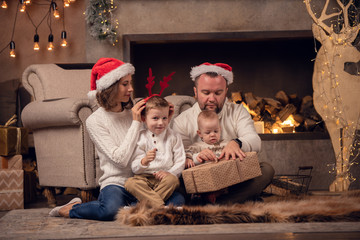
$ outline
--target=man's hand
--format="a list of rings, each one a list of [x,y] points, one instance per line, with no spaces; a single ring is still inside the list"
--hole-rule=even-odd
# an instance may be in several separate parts
[[[154,160],[156,156],[156,153],[157,149],[155,148],[147,152],[145,157],[141,160],[141,163],[143,166],[147,166],[150,162]]]
[[[169,172],[163,171],[161,170],[155,173],[152,174],[154,175],[156,179],[161,180],[166,177],[166,176],[170,174]]]
[[[195,164],[193,160],[189,158],[186,158],[185,164],[185,168],[190,168],[195,166]]]
[[[197,160],[201,163],[205,161],[218,161],[218,159],[214,153],[209,149],[203,149],[197,156]]]
[[[221,153],[219,157],[219,159],[221,159],[225,157],[225,160],[234,159],[238,158],[241,160],[243,160],[244,159],[246,155],[245,154],[240,148],[238,144],[233,140],[231,140],[224,148]]]

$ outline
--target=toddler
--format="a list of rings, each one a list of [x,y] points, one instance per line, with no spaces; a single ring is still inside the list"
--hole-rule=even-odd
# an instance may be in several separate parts
[[[179,185],[179,177],[185,166],[185,153],[182,141],[181,136],[168,127],[170,110],[169,103],[163,98],[159,96],[152,96],[147,101],[142,118],[147,128],[140,131],[139,139],[133,155],[133,161],[131,165],[132,170],[135,176],[128,179],[125,184],[125,189],[140,201],[147,200],[153,206],[157,207],[164,206],[164,203]]]

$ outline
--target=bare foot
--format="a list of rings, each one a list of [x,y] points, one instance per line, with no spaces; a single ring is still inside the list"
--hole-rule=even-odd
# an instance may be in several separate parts
[[[69,218],[69,213],[72,208],[75,204],[79,204],[82,202],[75,202],[70,204],[69,204],[59,209],[59,215],[62,217]]]

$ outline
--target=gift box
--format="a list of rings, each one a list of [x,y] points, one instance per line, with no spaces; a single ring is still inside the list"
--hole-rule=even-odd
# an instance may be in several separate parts
[[[15,169],[2,169],[0,172],[0,210],[5,210],[20,209],[24,208],[23,188],[23,184],[24,178],[23,170]]]
[[[216,191],[236,184],[256,177],[262,175],[256,152],[247,152],[244,160],[237,159],[233,160],[222,160],[218,162],[210,162],[206,163],[184,170],[182,174],[187,193],[200,193]]]
[[[20,127],[4,126],[0,126],[0,155],[3,156],[10,156],[18,154],[26,154],[28,151],[28,131],[26,128]]]
[[[22,155],[16,155],[8,157],[4,156],[0,156],[1,162],[0,169],[23,169]]]

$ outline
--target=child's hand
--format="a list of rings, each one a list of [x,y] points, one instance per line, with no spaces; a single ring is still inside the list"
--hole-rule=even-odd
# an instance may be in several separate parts
[[[163,171],[161,170],[155,173],[152,174],[154,175],[156,179],[161,180],[166,177],[166,176],[170,174],[169,172]]]
[[[156,156],[156,153],[157,149],[155,148],[147,152],[145,157],[141,160],[141,163],[143,166],[147,166],[150,162],[154,160]]]
[[[186,158],[185,164],[185,168],[190,168],[195,166],[195,164],[193,160],[189,158]]]

